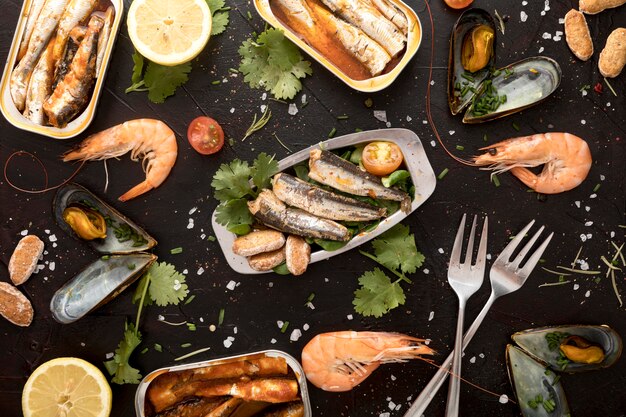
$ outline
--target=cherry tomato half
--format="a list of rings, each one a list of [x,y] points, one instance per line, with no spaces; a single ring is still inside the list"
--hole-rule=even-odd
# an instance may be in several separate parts
[[[208,155],[216,153],[223,147],[224,141],[224,134],[220,125],[214,120],[205,116],[201,116],[194,119],[189,125],[187,133],[188,140],[192,147],[199,153],[204,155]]]
[[[403,160],[403,156],[400,149],[395,143],[378,141],[369,143],[364,149],[362,155],[362,161],[363,165],[368,172],[374,175],[380,176],[384,176],[388,175],[397,169],[401,164]]]
[[[461,9],[466,7],[470,5],[473,1],[474,0],[444,0],[445,3],[450,7],[456,9]]]

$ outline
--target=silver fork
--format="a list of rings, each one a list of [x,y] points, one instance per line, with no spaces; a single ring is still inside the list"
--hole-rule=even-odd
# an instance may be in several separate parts
[[[463,350],[467,347],[495,300],[501,296],[511,293],[521,288],[538,262],[553,236],[552,232],[528,259],[523,267],[519,268],[521,263],[537,240],[544,229],[543,225],[524,247],[513,261],[509,261],[513,253],[535,222],[534,219],[505,247],[492,266],[490,272],[490,278],[492,289],[490,297],[463,338]],[[451,353],[443,363],[438,371],[404,415],[404,417],[421,417],[432,400],[447,378],[452,363],[453,353]]]
[[[474,217],[467,246],[465,260],[460,264],[466,218],[464,214],[456,236],[452,251],[448,272],[448,281],[458,297],[459,305],[454,348],[454,355],[452,365],[452,374],[457,377],[451,379],[449,387],[446,409],[446,417],[458,417],[459,404],[462,346],[465,307],[467,301],[482,285],[485,270],[487,238],[488,221],[485,217],[475,264],[472,266],[472,258],[477,217]]]

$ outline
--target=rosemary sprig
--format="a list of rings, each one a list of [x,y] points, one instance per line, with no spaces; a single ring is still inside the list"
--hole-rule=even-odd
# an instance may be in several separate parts
[[[251,125],[247,130],[245,135],[242,141],[245,141],[249,136],[263,128],[270,120],[272,115],[268,105],[262,116],[257,121],[257,115],[255,114]]]

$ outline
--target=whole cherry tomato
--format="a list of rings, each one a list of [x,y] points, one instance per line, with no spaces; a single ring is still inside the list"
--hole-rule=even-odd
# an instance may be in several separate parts
[[[466,7],[470,5],[473,1],[474,0],[444,0],[447,5],[452,8],[457,9],[461,9]]]
[[[199,116],[190,123],[187,134],[188,140],[192,147],[199,153],[205,155],[209,155],[217,152],[223,147],[224,141],[224,134],[220,125],[214,119],[204,116]]]

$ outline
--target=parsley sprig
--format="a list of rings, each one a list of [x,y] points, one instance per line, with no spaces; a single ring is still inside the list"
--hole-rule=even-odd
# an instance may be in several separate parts
[[[355,298],[353,302],[356,312],[365,316],[380,317],[395,308],[405,303],[406,298],[399,282],[404,281],[408,283],[412,282],[405,274],[414,273],[422,266],[425,258],[417,249],[414,236],[410,231],[408,226],[399,224],[376,238],[372,243],[374,254],[362,251],[359,252],[373,260],[393,273],[397,278],[394,282],[379,268],[364,273],[359,279],[360,288],[355,291]]]
[[[164,262],[160,263],[154,262],[146,272],[141,279],[133,297],[133,302],[139,302],[135,324],[126,323],[123,337],[118,346],[112,359],[103,363],[112,378],[112,382],[119,384],[138,384],[141,378],[140,371],[130,365],[129,360],[135,349],[141,344],[142,336],[138,329],[142,310],[144,306],[154,303],[160,306],[165,306],[170,304],[177,305],[186,297],[189,291],[184,276],[176,271],[173,265]]]

